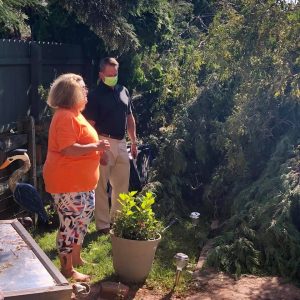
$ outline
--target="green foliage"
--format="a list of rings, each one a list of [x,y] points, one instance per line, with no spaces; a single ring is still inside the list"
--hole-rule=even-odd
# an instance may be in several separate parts
[[[173,30],[172,25],[172,20],[173,16],[171,6],[169,1],[163,0],[136,0],[134,1],[128,1],[128,20],[133,26],[136,34],[142,47],[150,47],[154,45],[159,45],[165,43],[169,39],[171,35]]]
[[[222,242],[221,245],[216,245],[208,259],[206,263],[217,268],[236,275],[238,277],[242,274],[246,273],[259,274],[258,270],[260,266],[260,251],[255,250],[254,246],[252,242],[245,238],[240,237],[240,238],[235,237],[231,244]]]
[[[129,87],[133,89],[133,94],[138,95],[134,100],[134,104],[137,116],[138,132],[147,139],[150,134],[160,135],[159,130],[168,130],[168,126],[172,124],[182,106],[186,105],[194,100],[199,92],[198,79],[199,72],[203,63],[203,56],[198,47],[201,32],[194,23],[193,5],[188,1],[175,1],[177,4],[172,6],[165,1],[160,1],[160,5],[154,8],[163,23],[167,25],[156,31],[151,29],[152,32],[156,32],[156,38],[151,38],[153,34],[148,34],[144,28],[138,35],[143,47],[138,53],[134,53],[130,60],[132,73],[127,78]],[[151,27],[151,16],[144,21]],[[168,22],[163,21],[167,18]]]
[[[151,192],[148,192],[144,195],[140,196],[136,196],[137,192],[130,192],[127,194],[120,194],[118,200],[122,206],[120,211],[118,211],[113,225],[113,230],[115,235],[122,238],[134,240],[145,240],[154,239],[158,238],[158,236],[162,229],[162,224],[155,218],[155,214],[152,210],[152,206],[155,202],[155,198]]]
[[[159,41],[170,29],[170,19],[169,10],[170,6],[167,1],[150,1],[146,0],[140,1],[119,1],[115,0],[91,1],[76,0],[76,1],[63,0],[58,3],[70,13],[74,14],[79,22],[88,26],[104,43],[107,50],[120,54],[127,52],[130,50],[135,50],[142,44],[152,44]]]
[[[60,5],[64,7],[68,12],[73,14],[77,17],[78,21],[85,24],[99,37],[104,40],[106,45],[112,50],[119,48],[120,53],[121,51],[130,49],[131,47],[136,48],[139,44],[138,40],[135,33],[132,25],[128,23],[124,15],[128,10],[127,1],[112,1],[108,0],[100,1],[86,1],[80,0],[72,1],[64,0],[60,1]]]
[[[245,273],[258,273],[267,272],[299,279],[299,221],[295,212],[299,206],[299,193],[295,187],[298,182],[297,159],[291,148],[297,149],[299,142],[299,38],[300,34],[299,5],[288,4],[284,1],[236,1],[218,3],[213,21],[210,25],[206,36],[201,35],[201,64],[199,79],[201,86],[198,98],[182,107],[175,105],[174,114],[170,125],[166,127],[157,143],[158,149],[158,156],[154,167],[152,188],[158,192],[160,211],[170,214],[187,214],[193,207],[205,211],[209,217],[226,220],[224,232],[216,243],[216,247],[209,260],[210,264],[237,275]],[[290,163],[293,156],[294,165],[288,167],[295,171],[286,173],[285,165]]]
[[[30,31],[27,27],[26,22],[28,18],[28,14],[27,13],[26,8],[31,7],[31,9],[38,10],[42,8],[40,1],[36,0],[5,0],[0,2],[0,36],[3,38],[19,38],[22,36],[22,32],[26,37],[30,37]]]
[[[186,168],[187,172],[183,172],[181,177],[187,177],[193,169],[192,164],[206,169],[206,176],[213,179],[213,185],[204,190],[207,198],[223,198],[229,186],[238,181],[251,180],[257,178],[265,166],[265,162],[273,151],[276,144],[276,139],[286,132],[290,127],[296,125],[298,121],[297,112],[297,95],[299,88],[296,83],[299,79],[299,73],[295,72],[297,68],[297,59],[295,55],[297,48],[296,38],[299,34],[296,7],[287,5],[272,5],[273,1],[256,5],[253,1],[236,1],[232,3],[226,2],[218,10],[202,48],[203,52],[202,57],[201,77],[202,87],[199,97],[195,103],[184,103],[189,107],[185,110],[179,110],[179,114],[184,115],[186,110],[188,116],[172,119],[171,134],[169,129],[165,141],[172,146],[181,138],[190,145],[197,145],[196,155],[190,152],[194,146],[184,148],[180,151],[185,156],[185,160],[189,161],[188,157],[198,157],[203,154],[202,162],[207,161],[202,167],[199,160],[193,160]],[[284,82],[291,82],[279,89],[285,92],[279,96],[276,91]],[[164,153],[159,164],[164,164]],[[160,167],[167,170],[172,161],[165,167]],[[215,169],[215,175],[207,174]],[[205,149],[210,152],[205,156]]]
[[[144,135],[160,130],[164,130],[173,123],[176,116],[181,106],[185,106],[190,102],[194,101],[199,91],[197,83],[199,71],[203,62],[202,56],[195,43],[189,40],[190,44],[186,44],[188,41],[179,41],[171,51],[167,51],[162,54],[159,53],[157,48],[153,47],[141,55],[135,56],[135,69],[130,85],[135,86],[135,93],[142,95],[138,100],[134,102],[140,121],[138,130],[144,133]]]
[[[232,216],[226,223],[226,233],[222,236],[215,239],[216,247],[209,257],[208,263],[221,269],[240,275],[244,273],[258,273],[267,272],[273,274],[279,274],[286,277],[299,278],[300,233],[298,204],[299,198],[299,173],[298,173],[300,153],[298,148],[292,145],[293,138],[284,137],[278,144],[261,177],[251,185],[240,192],[234,199]],[[233,232],[233,235],[228,235],[228,232]]]

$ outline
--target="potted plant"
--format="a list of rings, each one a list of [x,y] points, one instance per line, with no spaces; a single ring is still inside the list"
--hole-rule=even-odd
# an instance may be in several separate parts
[[[120,194],[118,200],[121,204],[121,210],[118,211],[110,233],[112,242],[113,265],[116,272],[120,277],[122,281],[130,283],[139,283],[145,281],[150,271],[158,244],[161,239],[160,233],[162,229],[162,224],[156,218],[152,209],[155,199],[151,192],[147,192],[143,195],[137,197],[137,192],[130,192],[127,194]]]

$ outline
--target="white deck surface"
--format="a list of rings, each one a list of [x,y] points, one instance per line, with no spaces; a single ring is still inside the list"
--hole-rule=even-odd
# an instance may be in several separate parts
[[[55,281],[29,247],[23,240],[18,233],[12,226],[11,224],[0,224],[0,291],[8,292],[9,291],[23,291],[27,289],[31,289],[49,287],[55,286]]]

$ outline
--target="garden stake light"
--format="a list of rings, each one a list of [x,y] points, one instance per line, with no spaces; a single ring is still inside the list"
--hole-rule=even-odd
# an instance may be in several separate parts
[[[174,256],[176,267],[176,275],[175,280],[174,287],[178,285],[179,281],[180,275],[183,269],[187,266],[189,258],[186,254],[182,253],[178,253]]]
[[[197,226],[199,220],[200,214],[199,212],[192,212],[190,215],[191,220],[193,225],[196,226]]]
[[[164,232],[170,228],[171,226],[179,221],[178,218],[173,219],[162,231],[163,232]]]

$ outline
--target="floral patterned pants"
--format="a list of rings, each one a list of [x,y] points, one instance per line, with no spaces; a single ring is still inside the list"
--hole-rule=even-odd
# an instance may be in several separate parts
[[[60,222],[60,225],[57,236],[57,246],[59,253],[71,253],[73,244],[77,244],[82,245],[84,237],[87,232],[87,228],[93,216],[95,204],[95,194],[94,189],[93,191],[83,192],[64,193],[56,194],[52,194],[58,214]]]

